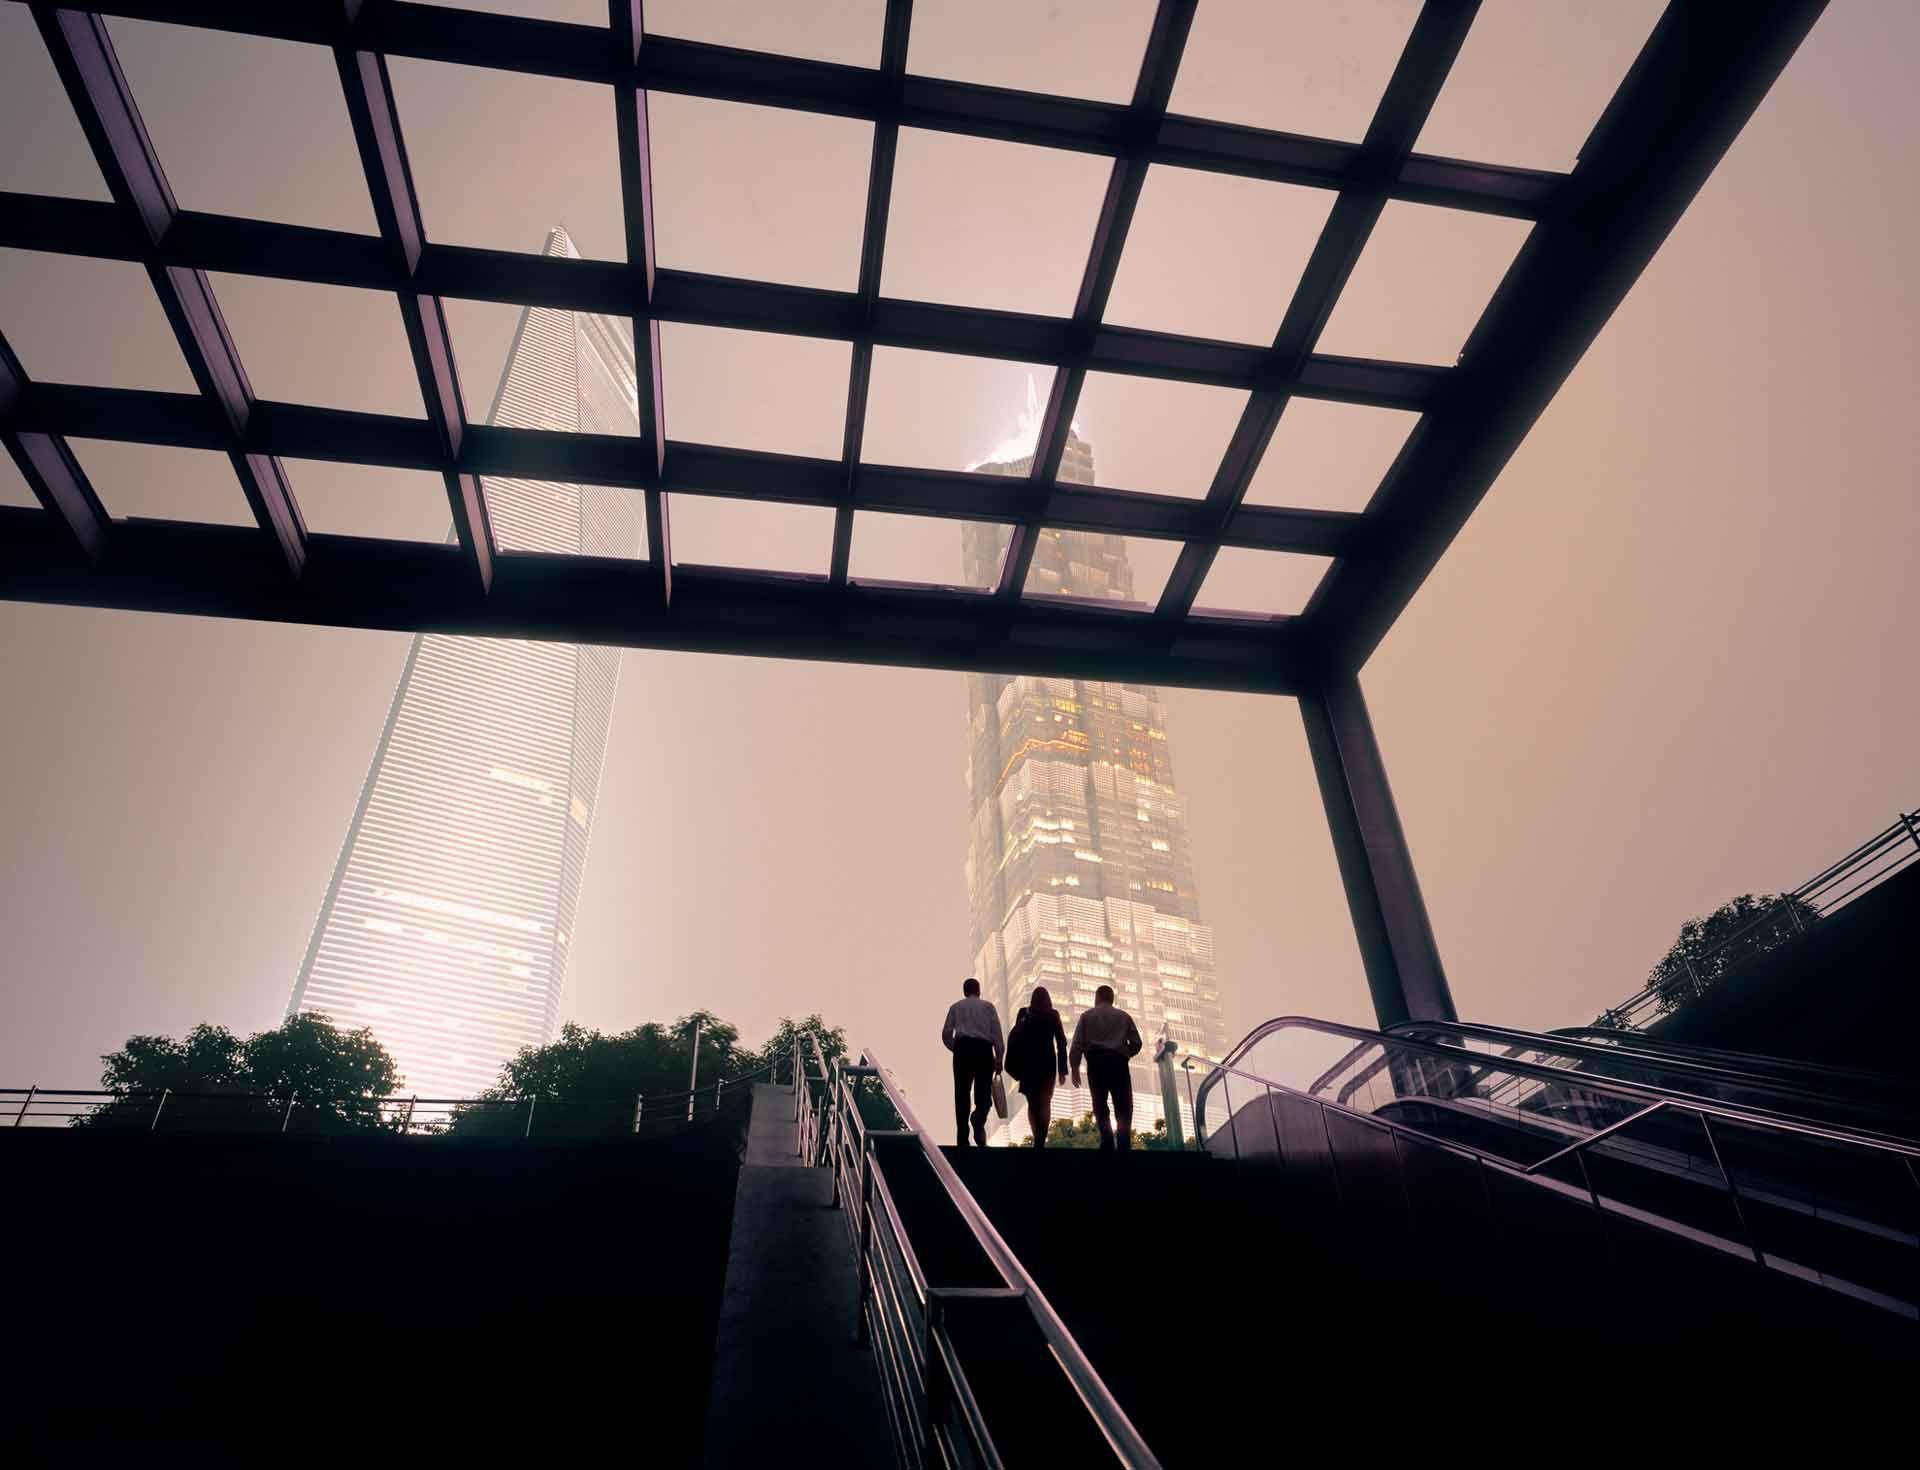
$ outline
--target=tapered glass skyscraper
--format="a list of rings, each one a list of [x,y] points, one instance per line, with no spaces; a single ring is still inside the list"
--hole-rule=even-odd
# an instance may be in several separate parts
[[[1148,1045],[1134,1065],[1135,1127],[1148,1132],[1163,1110],[1151,1058],[1154,1040],[1164,1033],[1186,1052],[1222,1055],[1227,1039],[1214,963],[1212,930],[1200,917],[1185,808],[1175,782],[1162,699],[1150,685],[973,673],[968,676],[970,830],[966,870],[972,917],[973,971],[1009,1029],[1036,984],[1047,987],[1069,1030],[1100,984],[1111,984]],[[1133,576],[1123,537],[1046,529],[1035,546],[1027,593],[1133,601]],[[1006,528],[970,522],[962,534],[969,581],[993,585],[1010,539]],[[1059,478],[1084,485],[1094,483],[1092,448],[1075,433],[1069,438]],[[1006,445],[977,470],[1014,475],[1031,473],[1031,456]],[[1089,1093],[1068,1087],[1055,1092],[1054,1118],[1075,1118],[1092,1108]],[[1026,1125],[1016,1099],[1008,1137],[1025,1138]]]
[[[620,664],[617,648],[422,634],[415,637],[294,988],[289,1012],[324,1011],[345,1027],[369,1026],[398,1062],[406,1090],[421,1096],[464,1097],[489,1086],[520,1046],[545,1044],[555,1031]],[[516,427],[631,434],[638,433],[633,339],[629,321],[530,307],[520,317],[488,422]],[[496,541],[505,549],[633,557],[640,547],[641,522],[631,494],[607,488],[489,478],[483,488]],[[554,230],[543,253],[576,257],[565,231]]]

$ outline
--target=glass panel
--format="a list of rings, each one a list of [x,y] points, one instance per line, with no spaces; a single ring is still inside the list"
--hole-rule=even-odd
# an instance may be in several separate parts
[[[866,121],[654,92],[648,101],[657,252],[661,266],[847,291],[857,288],[873,130]]]
[[[1408,412],[1295,397],[1289,401],[1250,484],[1245,503],[1308,509],[1359,511],[1366,507],[1420,417]]]
[[[468,420],[477,423],[492,423],[506,361],[525,308],[517,304],[450,298],[442,300]]]
[[[1421,0],[1344,0],[1331,6],[1322,0],[1261,0],[1260,4],[1202,5],[1194,20],[1172,96],[1171,111],[1271,129],[1358,142],[1364,135],[1421,8]]]
[[[580,554],[633,559],[647,556],[643,493],[614,487],[487,477],[482,482],[496,543],[504,550],[556,554]]]
[[[1249,395],[1243,390],[1117,374],[1087,373],[1076,413],[1075,433],[1094,447],[1090,479],[1099,486],[1199,498],[1207,493]]]
[[[209,279],[255,394],[262,398],[356,411],[421,418],[424,410],[397,299],[390,293],[259,277],[209,273]]]
[[[1152,24],[1155,0],[1055,0],[1041,7],[1028,0],[920,0],[913,10],[908,62],[909,72],[1021,90],[1123,103],[1131,100]]]
[[[897,581],[988,589],[995,587],[1009,530],[997,524],[860,510],[855,514],[848,572],[854,581]]]
[[[257,524],[227,455],[217,451],[75,438],[68,443],[104,508],[116,519],[146,518],[253,526]]]
[[[451,525],[449,503],[443,477],[430,471],[290,458],[282,461],[309,532],[437,543],[448,540]]]
[[[851,348],[849,342],[663,322],[661,332],[666,427],[669,440],[838,459],[843,445]]]
[[[671,548],[675,565],[698,565],[825,575],[831,558],[834,512],[826,507],[789,505],[683,494],[670,498]]]
[[[583,258],[625,260],[625,239],[612,88],[600,85],[394,56],[388,62],[426,230],[433,240],[539,254],[551,228],[564,227]]]
[[[1570,171],[1591,129],[1632,64],[1665,7],[1665,0],[1615,0],[1603,5],[1542,4],[1537,0],[1485,0],[1416,144],[1416,152],[1543,169]]]
[[[377,229],[334,58],[328,48],[284,40],[113,17],[107,22],[113,45],[180,207],[369,234]]]
[[[785,0],[770,5],[763,0],[646,0],[645,15],[648,31],[720,45],[773,52],[871,68],[879,63],[886,0]],[[600,6],[604,23],[605,5]]]
[[[1336,196],[1330,191],[1155,164],[1148,171],[1105,316],[1107,322],[1187,335],[1265,344],[1273,339]]]
[[[1586,1151],[1587,1174],[1604,1210],[1632,1221],[1654,1225],[1711,1248],[1742,1256],[1750,1251],[1749,1240],[1697,1114],[1664,1109],[1601,1140]],[[1625,1108],[1631,1105],[1609,1098],[1608,1106]]]
[[[861,454],[862,462],[947,470],[969,469],[987,465],[1013,465],[1032,454],[1040,414],[1055,370],[1050,367],[943,353],[879,347],[873,353]]]
[[[1914,1275],[1920,1196],[1907,1162],[1897,1155],[1833,1141],[1789,1134],[1715,1118],[1710,1125],[1722,1160],[1740,1190],[1742,1210],[1770,1267],[1811,1279],[1881,1304],[1920,1305],[1920,1283]]]
[[[882,284],[883,295],[1058,316],[1070,314],[1080,286],[1111,164],[1106,159],[1059,150],[903,127],[899,135]]]
[[[1043,595],[1127,605],[1149,611],[1158,601],[1183,543],[1176,541],[1047,528],[1041,532],[1022,593],[1028,596]]]
[[[1302,612],[1333,561],[1327,557],[1235,547],[1221,547],[1196,597],[1196,611],[1257,614],[1264,616],[1291,616]]]
[[[111,198],[30,12],[26,5],[0,5],[0,134],[9,144],[0,150],[0,189],[102,200]]]
[[[0,248],[0,327],[29,377],[45,381],[193,393],[195,384],[144,269],[136,263]]]
[[[608,21],[608,7],[604,0],[424,0],[428,4],[499,14],[511,15],[605,27]],[[650,0],[646,8],[649,21],[659,0]]]
[[[1314,349],[1322,353],[1452,365],[1530,229],[1529,222],[1397,201],[1387,204]]]

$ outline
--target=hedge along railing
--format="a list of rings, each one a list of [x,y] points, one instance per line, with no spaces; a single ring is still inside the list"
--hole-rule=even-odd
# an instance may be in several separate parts
[[[1895,822],[1791,892],[1778,895],[1754,920],[1695,956],[1683,957],[1686,979],[1673,974],[1650,982],[1628,999],[1602,1013],[1593,1024],[1606,1030],[1639,1031],[1674,1009],[1675,997],[1694,998],[1726,980],[1724,974],[1702,979],[1698,967],[1733,946],[1753,938],[1762,929],[1790,926],[1796,934],[1825,918],[1920,859],[1920,810],[1900,812]]]
[[[488,1137],[495,1138],[660,1136],[707,1124],[733,1108],[745,1108],[753,1083],[774,1073],[773,1064],[691,1089],[588,1099],[565,1099],[539,1096],[441,1099],[421,1097],[317,1096],[247,1092],[148,1090],[125,1092],[40,1087],[0,1088],[0,1128],[90,1127],[106,1131],[266,1133],[297,1134],[373,1131],[420,1137]]]

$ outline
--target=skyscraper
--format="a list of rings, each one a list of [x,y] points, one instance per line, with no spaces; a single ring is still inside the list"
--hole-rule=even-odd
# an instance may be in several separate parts
[[[1221,1056],[1227,1044],[1209,926],[1200,919],[1185,808],[1175,783],[1162,698],[1150,685],[970,673],[969,788],[971,819],[966,869],[972,916],[973,970],[1008,1028],[1035,985],[1046,985],[1069,1030],[1100,984],[1111,984],[1148,1045],[1134,1065],[1135,1127],[1148,1132],[1163,1111],[1152,1059],[1153,1041],[1164,1033],[1186,1051]],[[1134,601],[1133,577],[1123,537],[1047,529],[1036,543],[1027,593]],[[992,585],[1009,542],[1006,528],[969,522],[962,535],[969,579]],[[1094,483],[1092,448],[1075,432],[1070,435],[1059,478],[1076,483]],[[1017,439],[974,468],[984,472],[1026,476],[1033,461]],[[1089,1092],[1068,1086],[1055,1093],[1054,1118],[1076,1118],[1092,1108]],[[1015,1098],[1008,1138],[1023,1139],[1027,1131]]]
[[[397,1061],[407,1091],[423,1096],[464,1098],[490,1085],[521,1046],[544,1044],[554,1034],[620,665],[618,648],[419,634],[414,640],[293,990],[289,1014],[323,1010],[344,1026],[368,1025]],[[515,427],[634,434],[638,431],[633,339],[629,321],[530,307],[520,315],[488,423]],[[605,488],[490,478],[483,487],[496,540],[504,549],[633,557],[638,552],[642,524],[630,493]],[[542,253],[578,258],[565,231],[553,230]]]

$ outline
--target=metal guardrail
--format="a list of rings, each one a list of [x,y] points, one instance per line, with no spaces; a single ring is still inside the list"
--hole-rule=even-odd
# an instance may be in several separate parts
[[[846,1205],[846,1222],[859,1265],[861,1336],[875,1352],[899,1463],[905,1466],[981,1467],[996,1470],[1007,1464],[968,1380],[947,1314],[960,1302],[997,1302],[1029,1316],[1088,1420],[1112,1452],[1114,1463],[1137,1470],[1157,1470],[1159,1463],[1035,1282],[981,1209],[871,1051],[856,1065],[827,1061],[815,1036],[795,1042],[796,1116],[802,1158],[832,1170],[835,1207]],[[942,1288],[929,1284],[876,1155],[876,1139],[911,1139],[1001,1283],[998,1287]],[[863,1095],[883,1098],[899,1127],[870,1127],[860,1105]]]
[[[1715,1246],[1743,1251],[1759,1267],[1825,1283],[1911,1319],[1920,1320],[1920,1305],[1911,1289],[1899,1297],[1854,1284],[1769,1252],[1748,1210],[1749,1197],[1762,1193],[1751,1178],[1745,1187],[1725,1159],[1722,1134],[1728,1128],[1758,1131],[1774,1143],[1850,1151],[1855,1161],[1869,1157],[1902,1176],[1911,1192],[1904,1216],[1892,1225],[1875,1225],[1875,1233],[1920,1250],[1911,1222],[1920,1205],[1920,1145],[1696,1099],[1671,1097],[1627,1083],[1520,1063],[1510,1064],[1516,1072],[1638,1105],[1607,1124],[1525,1163],[1352,1106],[1350,1089],[1333,1101],[1317,1091],[1338,1081],[1341,1066],[1359,1063],[1368,1043],[1407,1054],[1399,1068],[1365,1068],[1393,1084],[1396,1070],[1415,1077],[1429,1061],[1452,1072],[1490,1060],[1483,1054],[1297,1017],[1284,1017],[1259,1026],[1229,1054],[1237,1059],[1265,1037],[1285,1027],[1302,1027],[1361,1042],[1306,1090],[1228,1062],[1189,1058],[1208,1072],[1196,1095],[1196,1133],[1210,1153],[1220,1129],[1206,1132],[1206,1105],[1217,1087],[1227,1097],[1229,1138],[1236,1161],[1242,1157],[1240,1118],[1253,1099],[1235,1107],[1230,1078],[1242,1079],[1265,1104],[1276,1160],[1286,1153],[1272,1099],[1282,1095],[1314,1106],[1331,1150],[1330,1114],[1387,1130],[1395,1139],[1396,1168],[1400,1166],[1399,1140],[1405,1139],[1475,1160],[1478,1170],[1494,1170],[1584,1198],[1597,1214],[1623,1216]],[[1625,1145],[1632,1162],[1646,1164],[1650,1159],[1635,1156],[1626,1132],[1661,1113],[1696,1117],[1712,1170],[1704,1178],[1724,1191],[1741,1239],[1717,1238],[1682,1221],[1654,1216],[1598,1188],[1586,1160],[1599,1144]],[[1486,1107],[1488,1114],[1524,1123],[1541,1121],[1476,1094],[1468,1100]],[[1446,1095],[1414,1089],[1393,1100],[1446,1104]],[[1546,1171],[1571,1159],[1578,1170],[1578,1182],[1555,1178]],[[1641,1154],[1666,1152],[1663,1146],[1638,1146]],[[1766,1193],[1768,1205],[1793,1204]]]
[[[1808,914],[1816,924],[1920,859],[1920,810],[1899,813],[1895,822],[1791,892],[1780,895],[1750,923],[1686,962],[1688,981],[1679,989],[1696,996],[1726,980],[1725,976],[1703,980],[1695,962],[1705,962],[1766,928],[1790,925],[1796,932],[1806,927]],[[1657,983],[1652,981],[1626,1000],[1602,1012],[1592,1025],[1611,1030],[1640,1031],[1671,1011],[1677,983],[1671,979]]]
[[[682,1091],[591,1099],[542,1098],[310,1097],[249,1092],[160,1090],[131,1092],[40,1087],[0,1088],[0,1128],[90,1127],[105,1131],[242,1133],[303,1135],[371,1131],[414,1137],[542,1138],[634,1135],[654,1138],[711,1122],[729,1105],[751,1097],[751,1084],[774,1073],[771,1064],[751,1072]]]

